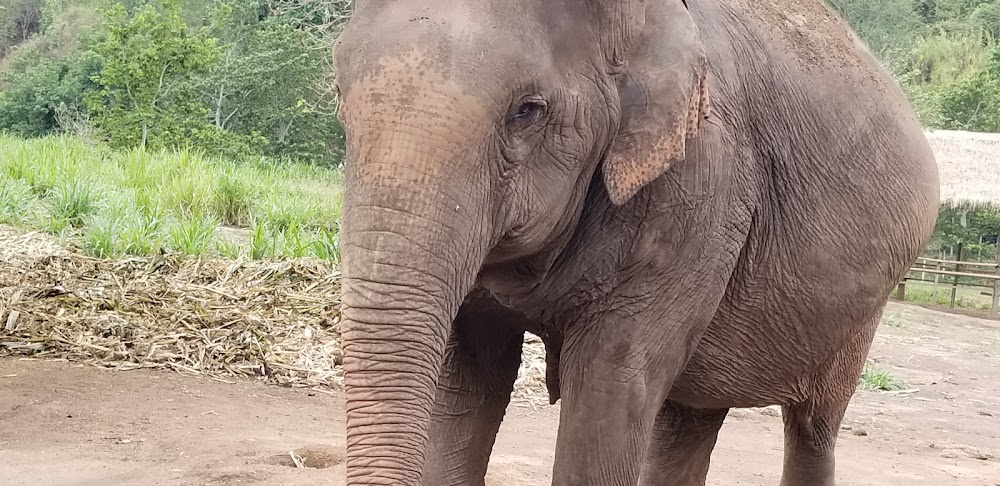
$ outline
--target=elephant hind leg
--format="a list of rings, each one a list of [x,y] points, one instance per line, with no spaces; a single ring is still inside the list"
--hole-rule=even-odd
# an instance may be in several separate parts
[[[820,400],[783,407],[785,427],[784,464],[780,486],[835,486],[835,463],[834,450],[840,423],[847,405],[846,401],[825,404]]]
[[[784,433],[784,464],[780,486],[835,486],[835,447],[840,425],[852,396],[857,387],[858,379],[880,318],[880,313],[844,348],[822,367],[814,377],[811,397],[805,401],[783,407]]]
[[[718,435],[729,409],[719,409],[707,410],[690,408],[668,400],[663,406],[657,416],[652,437],[640,478],[639,486],[704,486],[709,468],[710,457],[715,446]]]

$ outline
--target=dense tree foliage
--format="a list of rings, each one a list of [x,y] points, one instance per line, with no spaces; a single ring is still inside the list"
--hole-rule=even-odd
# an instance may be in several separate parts
[[[43,0],[0,0],[0,55],[4,54],[15,46],[26,41],[41,29],[42,19]]]
[[[261,150],[272,155],[287,155],[302,159],[337,149],[336,142],[341,138],[334,113],[334,98],[328,89],[330,69],[326,63],[329,52],[321,38],[311,38],[308,29],[311,18],[297,18],[281,10],[269,10],[268,3],[258,0],[219,4],[206,31],[221,42],[220,59],[197,86],[202,102],[209,110],[211,124],[220,131],[239,134],[259,144]]]
[[[0,129],[23,135],[41,135],[60,129],[58,110],[80,115],[71,119],[89,118],[99,132],[117,145],[142,145],[143,136],[123,132],[124,126],[146,120],[148,143],[171,145],[183,139],[213,150],[311,158],[338,151],[341,134],[332,114],[335,98],[329,90],[329,46],[348,10],[349,0],[0,0]],[[847,20],[900,81],[925,124],[929,127],[1000,132],[1000,0],[828,0]],[[133,100],[131,108],[115,99],[117,91],[76,78],[97,67],[97,79],[111,80],[116,69],[148,69],[142,80],[129,78],[130,88],[153,97]],[[160,58],[148,64],[149,56],[189,55],[186,50],[169,42],[202,46],[198,61]],[[129,59],[111,54],[111,42],[123,48],[143,47],[144,57]],[[153,64],[168,68],[161,86]],[[103,89],[103,99],[91,94],[85,107],[84,95],[96,89]],[[149,126],[178,118],[171,126]],[[167,98],[154,95],[166,88]],[[171,27],[151,25],[163,21]]]
[[[102,28],[102,39],[91,48],[103,61],[102,69],[92,78],[99,88],[86,94],[85,103],[96,129],[116,147],[176,146],[190,139],[199,140],[206,121],[207,109],[199,102],[194,80],[205,75],[217,61],[217,40],[192,34],[181,20],[179,5],[172,0],[162,0],[160,5],[143,7],[130,15],[124,5],[118,4],[107,11]]]
[[[940,212],[934,239],[928,249],[930,253],[955,257],[959,242],[964,244],[963,257],[966,260],[994,261],[996,257],[996,248],[995,243],[1000,232],[1000,211],[980,209],[943,207]]]
[[[329,48],[342,20],[347,17],[349,0],[0,0],[0,129],[23,135],[41,135],[60,129],[58,109],[88,117],[99,132],[117,145],[170,145],[182,140],[213,150],[311,158],[338,151],[341,135],[332,114],[335,99],[329,89]],[[901,82],[926,126],[939,128],[1000,132],[1000,0],[828,0],[848,21]],[[135,98],[130,105],[117,98],[120,89],[103,83],[125,81],[147,99]],[[124,131],[125,126],[146,124],[146,137]],[[96,67],[96,85],[75,78]],[[139,49],[142,54],[131,60],[114,48]],[[165,67],[164,84],[153,74]],[[101,95],[90,94],[85,107],[84,96],[97,88]],[[142,79],[122,78],[123,72]],[[200,45],[197,56],[188,51]]]

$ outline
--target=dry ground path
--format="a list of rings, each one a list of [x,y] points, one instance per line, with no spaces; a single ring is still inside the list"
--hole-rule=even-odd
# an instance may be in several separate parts
[[[0,486],[249,485],[307,486],[344,484],[340,456],[343,443],[343,397],[247,381],[229,384],[202,378],[155,371],[114,372],[62,362],[0,358]],[[902,380],[915,392],[893,394],[859,391],[848,412],[838,451],[840,486],[880,485],[1000,486],[1000,324],[911,306],[891,304],[871,354],[878,368]],[[709,485],[777,485],[781,466],[781,421],[773,409],[733,410],[724,427],[713,460]],[[531,486],[548,484],[559,408],[521,403],[512,406],[491,463],[492,485]],[[305,458],[330,464],[326,469],[291,467],[289,451],[316,444],[320,453]]]

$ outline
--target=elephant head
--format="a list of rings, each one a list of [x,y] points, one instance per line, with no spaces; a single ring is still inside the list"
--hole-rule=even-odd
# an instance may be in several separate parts
[[[436,382],[452,320],[484,268],[504,268],[560,251],[559,243],[572,234],[589,194],[617,206],[626,205],[645,186],[684,158],[686,139],[695,133],[707,109],[705,53],[693,20],[682,0],[408,0],[368,0],[356,3],[356,9],[334,52],[341,99],[340,115],[348,137],[342,237],[344,366],[346,375],[349,485],[419,485]]]

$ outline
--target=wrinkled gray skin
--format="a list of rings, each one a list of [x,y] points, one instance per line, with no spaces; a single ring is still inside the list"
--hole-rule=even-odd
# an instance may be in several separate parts
[[[488,458],[515,379],[524,331],[544,337],[549,363],[548,387],[562,403],[552,485],[574,486],[703,484],[717,433],[729,408],[782,404],[785,424],[784,485],[833,485],[836,435],[889,292],[926,243],[935,222],[939,191],[935,162],[920,126],[899,90],[838,18],[815,0],[425,0],[361,0],[334,54],[349,145],[342,236],[344,345],[348,415],[348,486],[482,485]]]

